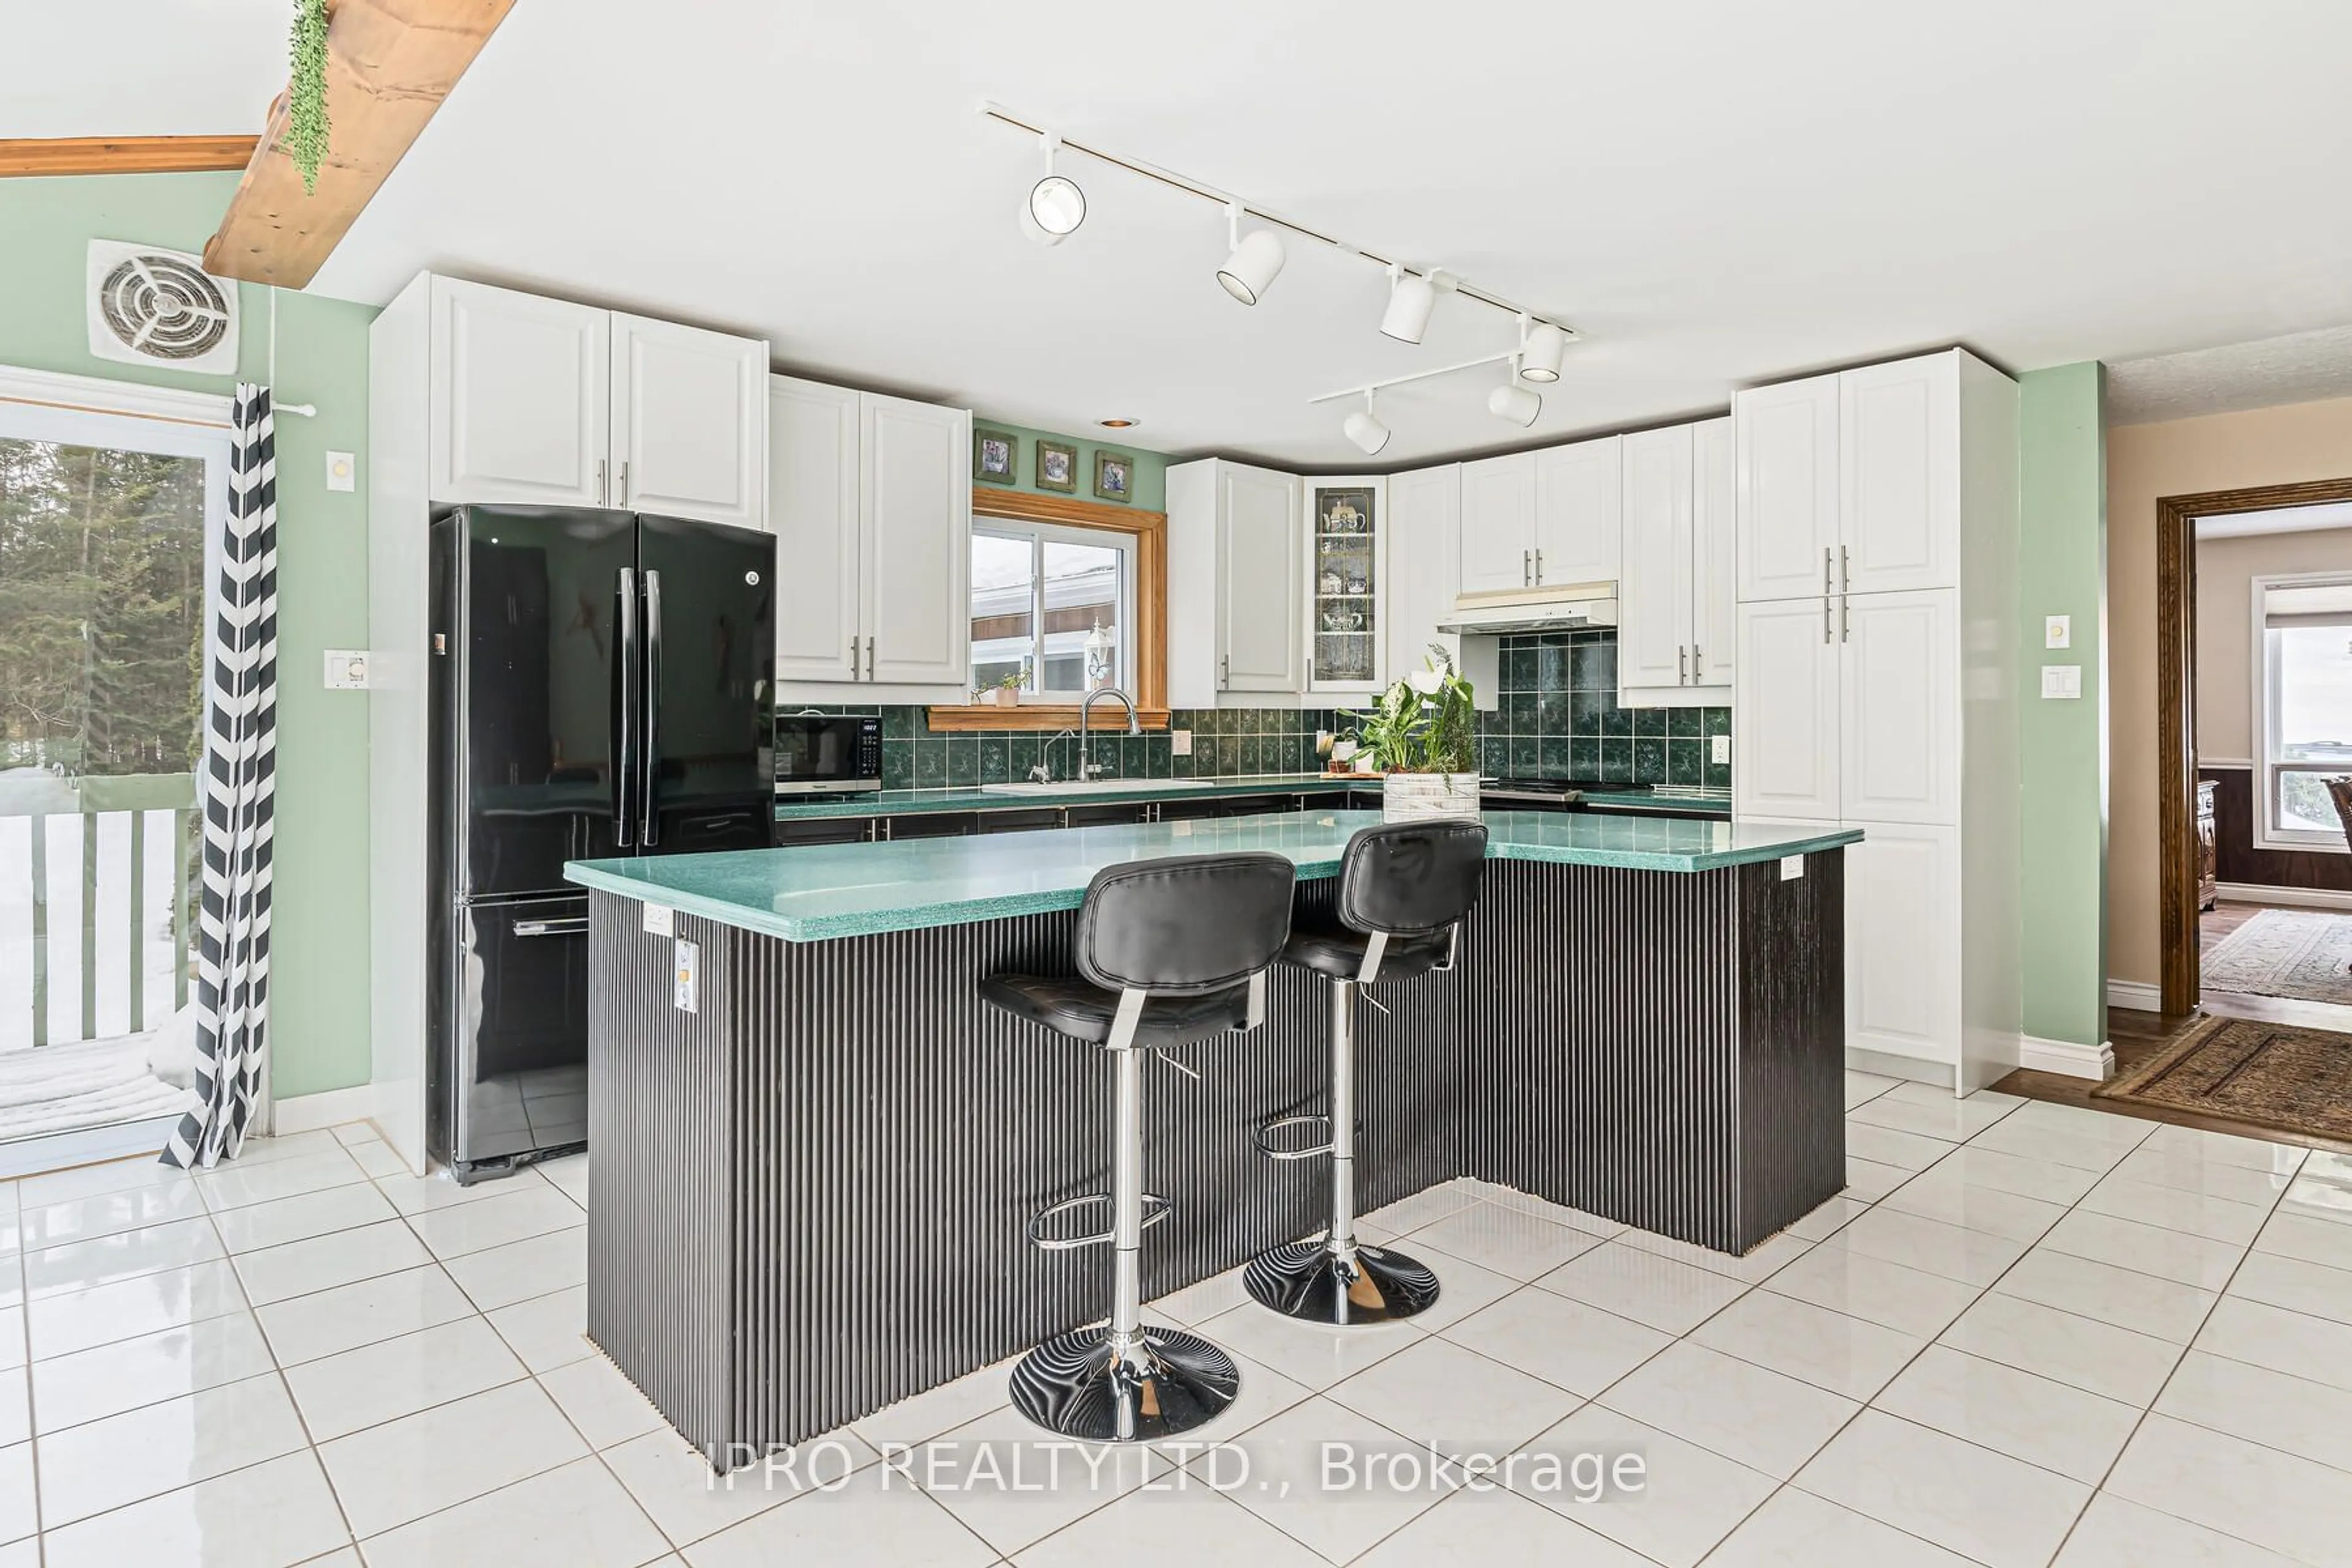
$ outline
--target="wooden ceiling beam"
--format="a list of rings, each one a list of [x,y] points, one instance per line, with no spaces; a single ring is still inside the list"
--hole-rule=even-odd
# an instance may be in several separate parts
[[[205,268],[215,276],[298,289],[308,284],[384,182],[510,9],[514,0],[331,0],[325,77],[331,144],[312,193],[305,191],[299,172],[280,147],[289,114],[283,95],[277,101],[219,229],[204,248]]]
[[[220,136],[177,135],[169,136],[0,139],[0,177],[227,171],[247,167],[256,151],[259,139],[250,134]]]

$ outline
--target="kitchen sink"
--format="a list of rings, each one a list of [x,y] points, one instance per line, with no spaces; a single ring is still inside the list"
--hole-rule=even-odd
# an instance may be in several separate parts
[[[1165,779],[1123,779],[1066,780],[1050,783],[1022,782],[983,784],[980,786],[983,793],[1026,796],[1051,796],[1087,794],[1168,794],[1183,788],[1181,783]]]

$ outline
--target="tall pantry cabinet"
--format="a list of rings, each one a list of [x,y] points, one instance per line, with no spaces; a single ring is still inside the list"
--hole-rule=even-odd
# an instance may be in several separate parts
[[[1962,350],[1746,391],[1735,402],[1738,595],[1733,715],[1735,815],[1743,818],[1845,824],[1865,835],[1844,857],[1848,1049],[1856,1065],[1935,1077],[1967,1093],[2018,1065],[2021,1024],[2019,954],[2018,462],[2016,384]]]

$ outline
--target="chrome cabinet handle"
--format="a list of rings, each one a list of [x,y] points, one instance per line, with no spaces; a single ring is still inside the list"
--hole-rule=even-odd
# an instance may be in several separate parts
[[[619,491],[620,504],[624,507],[627,507],[629,496],[629,464],[625,460],[619,466]]]
[[[1532,551],[1523,551],[1523,585],[1532,585],[1534,580],[1532,562]]]
[[[866,679],[870,681],[877,679],[876,668],[876,638],[869,635],[866,639]]]
[[[1693,684],[1703,684],[1703,650],[1699,645],[1692,645]]]
[[[1678,684],[1686,685],[1689,681],[1687,666],[1688,658],[1688,649],[1686,646],[1678,645]]]
[[[1823,590],[1825,596],[1832,592],[1832,552],[1830,546],[1823,546]]]
[[[1850,599],[1842,594],[1839,600],[1841,630],[1841,640],[1850,640]]]
[[[585,917],[543,920],[526,920],[515,921],[511,927],[512,934],[519,938],[550,937],[585,934],[589,929],[589,920]]]
[[[1230,655],[1221,657],[1220,689],[1230,689]]]
[[[1842,544],[1839,548],[1841,593],[1847,594],[1851,593],[1851,577],[1850,554],[1848,547]]]
[[[1826,595],[1823,601],[1823,641],[1825,645],[1834,642],[1833,613],[1832,600]]]
[[[852,668],[852,681],[860,679],[859,668],[859,639],[854,635],[848,641]]]
[[[1534,585],[1540,585],[1543,580],[1543,557],[1541,550],[1538,547],[1533,553]]]
[[[597,474],[596,482],[599,505],[605,505],[610,503],[610,491],[608,482],[608,465],[606,459],[599,459],[597,465]]]

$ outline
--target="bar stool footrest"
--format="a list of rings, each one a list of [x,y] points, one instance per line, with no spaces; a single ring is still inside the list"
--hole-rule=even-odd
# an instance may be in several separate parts
[[[1024,1226],[1029,1242],[1043,1251],[1072,1250],[1115,1242],[1115,1229],[1072,1237],[1048,1235],[1053,1220],[1085,1208],[1112,1205],[1116,1194],[1097,1192],[1055,1203],[1032,1215]],[[1142,1228],[1149,1229],[1171,1217],[1173,1204],[1163,1195],[1144,1194]]]

